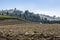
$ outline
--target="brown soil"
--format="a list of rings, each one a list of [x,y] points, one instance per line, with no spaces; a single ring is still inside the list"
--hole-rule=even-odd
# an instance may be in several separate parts
[[[0,20],[0,40],[60,40],[60,24],[43,24],[29,23],[25,22],[25,21],[13,19],[10,19],[6,20]]]

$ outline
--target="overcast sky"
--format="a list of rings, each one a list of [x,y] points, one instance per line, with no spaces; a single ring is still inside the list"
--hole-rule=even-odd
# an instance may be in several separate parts
[[[3,9],[9,9],[16,8],[23,11],[26,10],[27,10],[31,11],[35,13],[44,14],[48,15],[53,16],[53,15],[60,16],[60,0],[0,0],[0,10]]]

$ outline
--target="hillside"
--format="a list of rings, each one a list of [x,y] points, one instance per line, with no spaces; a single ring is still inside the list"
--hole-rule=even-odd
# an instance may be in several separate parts
[[[29,22],[25,20],[16,18],[17,17],[7,16],[0,15],[0,40],[59,40],[60,36],[60,24],[39,24],[31,22]]]
[[[0,25],[13,25],[17,24],[28,23],[28,21],[18,18],[11,16],[6,16],[0,15]]]

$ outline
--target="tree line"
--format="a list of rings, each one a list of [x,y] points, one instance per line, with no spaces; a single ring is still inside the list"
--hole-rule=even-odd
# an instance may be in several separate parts
[[[27,11],[29,10],[25,10],[24,12],[16,9],[15,7],[15,9],[5,10],[0,11],[0,15],[13,16],[18,17],[16,18],[21,18],[28,21],[40,23],[45,24],[53,24],[57,23],[60,24],[60,21],[56,21],[56,20],[53,21],[47,20],[47,18],[42,19],[44,18],[41,19],[39,15],[40,14],[35,14],[32,12]]]

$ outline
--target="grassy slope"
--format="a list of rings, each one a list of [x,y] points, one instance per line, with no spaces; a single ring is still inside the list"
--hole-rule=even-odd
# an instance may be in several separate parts
[[[10,25],[19,24],[27,22],[26,21],[22,19],[19,19],[13,16],[8,16],[0,15],[0,26],[3,25]]]
[[[6,19],[4,20],[8,19],[12,19],[19,20],[26,21],[24,19],[18,18],[14,16],[8,16],[0,15],[0,19]]]
[[[27,21],[27,20],[20,18],[18,18],[14,16],[8,16],[0,15],[0,21],[2,19],[6,19],[4,20],[9,19],[13,19],[23,21],[29,23],[37,23],[35,22]]]
[[[8,16],[0,15],[0,18],[8,19],[9,18],[14,18],[16,17]]]
[[[21,18],[19,18],[12,16],[8,16],[0,15],[0,26],[3,25],[11,25],[20,24],[24,23],[22,24],[29,23],[33,23],[35,22],[31,22]]]

